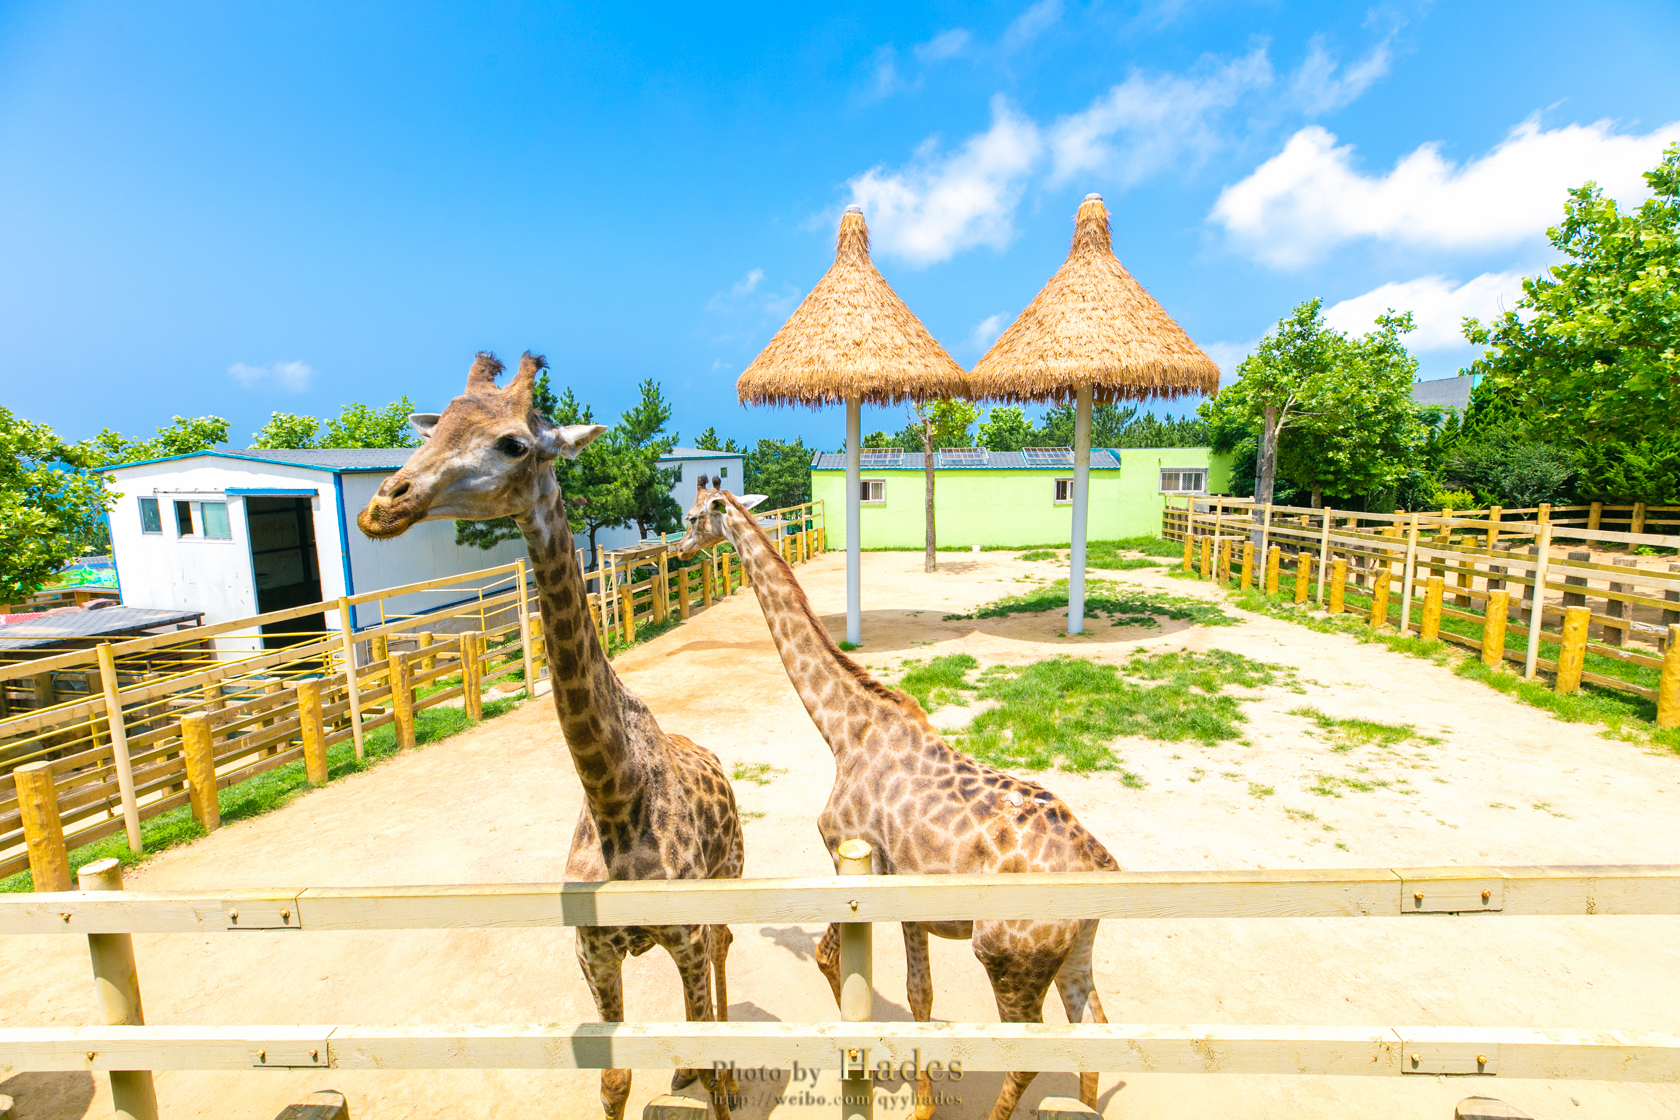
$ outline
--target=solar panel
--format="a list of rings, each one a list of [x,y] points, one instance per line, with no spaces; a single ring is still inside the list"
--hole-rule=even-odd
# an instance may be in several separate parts
[[[904,453],[902,448],[865,448],[860,450],[860,467],[874,469],[892,468],[901,465]]]
[[[1028,466],[1041,467],[1071,467],[1073,463],[1072,449],[1067,447],[1030,447],[1022,449],[1023,458]]]
[[[939,453],[941,465],[949,467],[966,467],[985,466],[987,462],[987,450],[983,448],[941,448]]]

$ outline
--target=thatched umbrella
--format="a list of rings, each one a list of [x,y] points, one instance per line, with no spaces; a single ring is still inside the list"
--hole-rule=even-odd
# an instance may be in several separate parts
[[[966,375],[880,275],[870,260],[868,234],[861,209],[853,205],[841,218],[834,264],[737,381],[741,403],[820,406],[846,403],[847,551],[847,641],[861,642],[860,573],[860,410],[863,400],[881,404],[968,395]]]
[[[1082,631],[1092,403],[1216,393],[1220,370],[1119,262],[1112,251],[1108,213],[1099,195],[1089,194],[1078,209],[1072,247],[1064,264],[969,373],[969,386],[975,397],[1017,401],[1065,401],[1072,396],[1076,404],[1068,631]]]

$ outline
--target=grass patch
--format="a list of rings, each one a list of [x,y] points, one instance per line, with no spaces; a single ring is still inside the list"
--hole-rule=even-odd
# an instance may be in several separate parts
[[[1248,791],[1251,797],[1262,798],[1274,795],[1275,791],[1274,787],[1253,782],[1248,782]]]
[[[1183,547],[1182,542],[1165,540],[1158,537],[1145,535],[1125,538],[1110,542],[1092,542],[1091,549],[1104,549],[1109,552],[1128,551],[1141,552],[1148,556],[1182,559]]]
[[[1019,561],[1036,561],[1057,560],[1060,554],[1056,550],[1042,549],[1037,549],[1024,552],[1015,558]]]
[[[778,776],[787,772],[785,768],[777,767],[767,762],[749,762],[737,761],[732,768],[730,776],[735,781],[750,781],[761,786],[767,785]]]
[[[1333,744],[1331,750],[1342,754],[1358,746],[1394,747],[1420,737],[1412,725],[1395,725],[1355,718],[1349,719],[1336,719],[1310,706],[1291,710],[1289,714],[1309,719],[1328,734]]]
[[[1295,683],[1295,670],[1284,665],[1260,662],[1229,651],[1216,649],[1207,651],[1175,650],[1152,654],[1136,651],[1126,666],[1127,675],[1150,681],[1172,681],[1188,685],[1210,694],[1231,686],[1251,689],[1277,684],[1294,687],[1296,691],[1301,691]]]
[[[966,653],[958,653],[935,658],[928,662],[909,661],[904,663],[907,671],[898,683],[898,687],[915,698],[925,711],[931,711],[943,703],[966,704],[966,699],[963,693],[967,673],[978,667],[978,660]]]
[[[1119,585],[1108,581],[1093,580],[1086,585],[1085,618],[1107,617],[1116,625],[1156,626],[1160,617],[1203,625],[1236,625],[1239,619],[1226,613],[1217,605],[1204,600]],[[1059,580],[1022,594],[1003,598],[967,614],[945,615],[945,620],[1000,618],[1022,613],[1041,613],[1066,608],[1068,604],[1068,580]]]
[[[843,651],[850,652],[855,651],[861,648],[861,643],[853,643],[848,640],[842,640],[837,643],[838,648]]]
[[[68,854],[72,874],[86,864],[109,856],[131,867],[157,853],[207,835],[192,817],[190,806],[182,806],[141,822],[143,854],[132,853],[122,832],[73,850]],[[260,816],[284,806],[309,789],[304,762],[300,759],[220,790],[217,796],[223,825]],[[397,754],[394,727],[384,726],[365,735],[365,759],[357,761],[352,739],[328,747],[329,782],[366,770]],[[414,714],[417,746],[442,740],[476,725],[461,708],[442,706],[423,709]],[[25,870],[0,881],[0,894],[33,891],[32,873]],[[512,710],[523,701],[505,698],[483,702],[486,721]]]

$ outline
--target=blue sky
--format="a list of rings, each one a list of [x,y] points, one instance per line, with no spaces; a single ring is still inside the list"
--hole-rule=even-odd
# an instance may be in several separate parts
[[[239,445],[275,410],[329,414],[350,400],[381,404],[406,391],[425,410],[458,393],[474,350],[540,351],[601,417],[616,417],[646,376],[664,383],[685,441],[710,424],[738,437],[803,435],[826,447],[840,442],[839,411],[742,409],[733,381],[831,262],[834,225],[846,203],[864,205],[882,272],[959,362],[969,366],[1062,261],[1079,198],[1098,190],[1110,204],[1120,258],[1225,369],[1300,299],[1322,295],[1339,326],[1361,328],[1386,305],[1416,311],[1424,376],[1450,376],[1472,353],[1456,341],[1459,315],[1491,313],[1552,258],[1543,238],[1569,187],[1591,177],[1628,201],[1680,123],[1680,6],[1672,3],[1096,3],[1044,0],[1036,4],[669,6],[15,3],[0,9],[0,403],[79,439],[107,426],[143,436],[175,414],[226,416]],[[877,411],[866,427],[899,427],[900,411]]]

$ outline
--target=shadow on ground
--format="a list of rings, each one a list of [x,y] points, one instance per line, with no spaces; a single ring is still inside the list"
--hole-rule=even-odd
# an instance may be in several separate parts
[[[1006,639],[1071,647],[1107,647],[1122,646],[1191,629],[1192,623],[1160,618],[1157,626],[1122,626],[1101,617],[1087,618],[1085,632],[1075,636],[1066,634],[1067,613],[1065,609],[1047,612],[1015,614],[1000,618],[946,619],[943,612],[932,610],[879,610],[862,612],[863,651],[873,654],[911,651],[919,647],[962,638],[977,633]],[[845,637],[845,614],[822,615],[821,622],[837,642]]]

